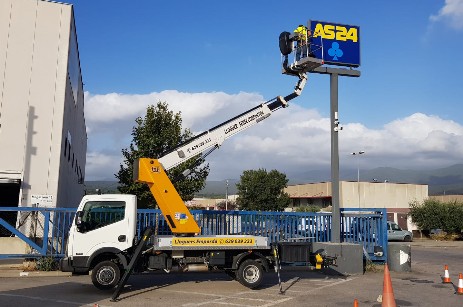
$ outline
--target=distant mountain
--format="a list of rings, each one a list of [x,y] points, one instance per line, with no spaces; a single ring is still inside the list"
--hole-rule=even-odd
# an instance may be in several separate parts
[[[405,170],[387,167],[381,167],[368,170],[360,170],[360,181],[376,181],[383,182],[385,181],[397,183],[428,184],[429,188],[429,195],[454,194],[463,194],[463,164],[457,164],[448,167],[430,170]],[[331,181],[331,175],[329,170],[318,170],[311,172],[306,172],[292,178],[289,182],[304,183],[326,181]],[[340,170],[340,180],[353,181],[357,181],[357,169]]]
[[[97,194],[97,189],[99,189],[100,190],[102,194],[119,194],[119,192],[117,189],[118,185],[118,181],[85,181],[84,186],[85,184],[85,188],[86,194]]]
[[[86,194],[96,194],[98,189],[104,194],[117,194],[120,192],[117,190],[118,182],[114,181],[86,181],[85,186]],[[199,196],[216,197],[224,198],[227,190],[227,184],[225,180],[221,181],[207,181],[204,189],[195,194]],[[237,194],[236,184],[239,180],[228,180],[228,194],[230,195]]]
[[[383,182],[385,181],[397,183],[428,184],[429,188],[429,195],[458,194],[463,194],[463,164],[458,164],[447,167],[431,170],[404,170],[387,167],[381,167],[373,169],[360,171],[360,181],[375,181]],[[327,170],[316,170],[287,176],[290,185],[296,184],[331,181],[331,173],[328,168]],[[225,179],[221,181],[206,181],[206,187],[195,195],[206,197],[224,197],[227,192],[227,184]],[[118,183],[114,181],[86,181],[85,183],[87,194],[95,194],[95,189],[99,188],[104,193],[118,193],[117,188]],[[352,170],[340,170],[340,180],[349,181],[357,181],[357,169]],[[228,195],[237,194],[236,184],[240,180],[228,180]]]
[[[206,187],[197,193],[195,193],[199,196],[205,196],[209,197],[214,196],[224,198],[227,192],[227,184],[226,180],[221,180],[223,181],[207,181],[206,183]],[[236,185],[239,181],[240,180],[236,180],[232,179],[233,180],[228,180],[228,195],[232,195],[237,194],[237,190]]]

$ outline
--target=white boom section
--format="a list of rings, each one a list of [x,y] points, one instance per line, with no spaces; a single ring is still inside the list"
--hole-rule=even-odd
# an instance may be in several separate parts
[[[173,151],[158,159],[166,171],[188,160],[189,159],[214,147],[218,147],[228,138],[248,128],[269,117],[272,112],[282,107],[286,107],[287,103],[283,97],[279,96],[271,100],[247,111],[209,130],[204,132],[182,144]]]
[[[208,150],[219,147],[225,140],[269,117],[273,112],[288,105],[288,101],[300,95],[304,87],[308,77],[304,73],[299,75],[299,80],[295,88],[293,93],[285,97],[279,96],[257,106],[227,121],[216,126],[211,129],[200,134],[185,142],[172,151],[158,159],[166,171],[186,161],[191,158]]]

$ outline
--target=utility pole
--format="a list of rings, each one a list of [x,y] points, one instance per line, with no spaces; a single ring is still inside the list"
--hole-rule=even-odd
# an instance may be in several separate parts
[[[360,202],[360,184],[359,161],[359,156],[365,153],[365,151],[361,151],[357,152],[352,152],[351,155],[356,156],[357,156],[357,179],[358,197],[358,204],[359,208],[361,207]]]
[[[225,198],[226,208],[225,208],[227,212],[228,210],[228,193],[229,181],[227,178],[226,183],[226,196]]]

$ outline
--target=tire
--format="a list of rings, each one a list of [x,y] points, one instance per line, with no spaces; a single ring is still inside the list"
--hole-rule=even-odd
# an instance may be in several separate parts
[[[284,56],[289,55],[292,51],[292,43],[290,39],[290,35],[292,35],[288,32],[282,32],[279,36],[279,45],[280,51]]]
[[[92,271],[91,278],[93,283],[95,287],[101,290],[109,290],[115,287],[119,281],[121,276],[121,272],[118,265],[111,261],[102,261],[95,266]]]
[[[263,279],[263,268],[260,263],[256,261],[251,259],[247,259],[240,264],[237,273],[236,277],[239,282],[243,285],[248,288],[253,289],[257,288],[261,283]]]
[[[411,242],[412,240],[410,236],[408,235],[407,234],[404,238],[404,241],[407,242]]]

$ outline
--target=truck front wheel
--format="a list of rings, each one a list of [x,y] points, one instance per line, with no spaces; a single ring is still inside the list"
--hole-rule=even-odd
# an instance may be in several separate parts
[[[93,285],[101,290],[107,290],[111,289],[115,287],[119,281],[120,277],[120,269],[117,264],[111,261],[102,261],[93,268],[91,276]]]
[[[236,277],[239,282],[243,285],[251,289],[258,287],[261,283],[263,278],[263,268],[260,263],[256,261],[251,259],[247,259],[240,264],[237,273]]]

